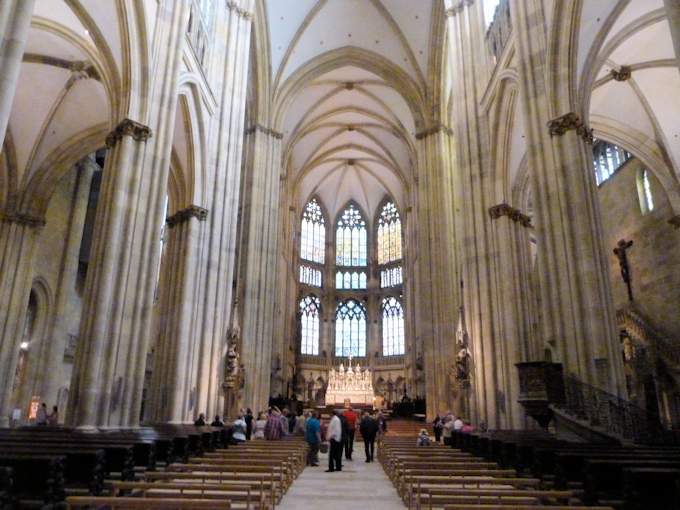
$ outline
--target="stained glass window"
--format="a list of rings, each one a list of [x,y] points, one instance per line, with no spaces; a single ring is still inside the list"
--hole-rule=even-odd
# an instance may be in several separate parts
[[[313,267],[308,266],[304,265],[300,265],[300,282],[307,285],[318,287],[322,287],[322,274],[320,270]]]
[[[352,272],[348,271],[336,271],[336,289],[341,290],[365,290],[367,287],[367,277],[366,272],[362,271],[358,272],[356,271]]]
[[[366,356],[367,320],[366,309],[360,302],[351,299],[339,304],[336,310],[336,326],[335,355],[345,357],[351,355],[361,357]]]
[[[386,203],[382,209],[378,222],[377,243],[378,241],[378,264],[384,264],[402,259],[402,240],[400,215],[394,203],[390,201]]]
[[[320,312],[320,302],[319,298],[313,295],[308,295],[300,301],[299,305],[301,314],[301,354],[319,355],[319,334]]]
[[[638,182],[638,188],[641,210],[644,215],[654,210],[654,203],[649,173],[648,169],[644,169],[639,173]]]
[[[397,286],[403,284],[402,274],[402,270],[401,266],[391,267],[392,268],[381,269],[380,276],[381,274],[381,288],[387,288]]]
[[[383,349],[383,356],[403,355],[405,352],[404,329],[404,316],[403,309],[399,300],[394,297],[385,297],[382,302],[382,327]]]
[[[355,204],[350,203],[337,221],[336,236],[336,264],[342,266],[367,266],[367,236],[366,223],[359,210]]]
[[[608,179],[626,162],[633,157],[631,154],[619,147],[602,140],[597,140],[593,147],[593,162],[597,185],[600,185]]]
[[[325,251],[325,222],[322,210],[317,200],[314,198],[306,204],[302,217],[300,245],[300,255],[302,259],[322,264],[324,263]]]

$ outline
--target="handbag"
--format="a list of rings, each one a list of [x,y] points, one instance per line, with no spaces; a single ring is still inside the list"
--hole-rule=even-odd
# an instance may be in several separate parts
[[[327,442],[323,442],[320,444],[320,448],[319,451],[324,454],[328,453],[329,446]]]

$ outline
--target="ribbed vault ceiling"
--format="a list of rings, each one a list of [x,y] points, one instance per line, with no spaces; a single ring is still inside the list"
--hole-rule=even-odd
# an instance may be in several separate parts
[[[422,97],[426,96],[428,82],[434,2],[430,0],[413,1],[409,0],[267,0],[266,5],[270,39],[272,80],[277,94],[303,69],[313,77],[302,81],[286,104],[281,123],[288,176],[294,184],[295,201],[299,208],[313,195],[319,196],[331,217],[335,216],[350,199],[356,201],[368,215],[373,216],[381,200],[387,195],[393,197],[401,207],[405,206],[414,163],[415,124],[412,104],[407,103],[396,81],[390,79],[390,75],[402,75]],[[341,55],[360,49],[364,55],[374,55],[376,64],[382,66],[381,73],[369,63],[357,64],[339,63],[319,73],[313,73],[314,64],[330,54]],[[385,72],[385,66],[394,72]]]

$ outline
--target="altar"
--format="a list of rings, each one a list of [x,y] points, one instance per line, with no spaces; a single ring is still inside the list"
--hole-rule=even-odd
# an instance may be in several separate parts
[[[352,359],[350,356],[347,368],[341,363],[338,369],[332,368],[329,373],[329,380],[326,395],[326,404],[344,404],[348,401],[353,404],[373,405],[374,398],[374,394],[372,382],[372,375],[369,369],[362,370],[359,364],[352,368]]]

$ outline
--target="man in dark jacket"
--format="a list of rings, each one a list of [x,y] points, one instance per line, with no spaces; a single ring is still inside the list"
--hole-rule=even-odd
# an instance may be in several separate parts
[[[360,432],[363,438],[365,447],[365,454],[366,458],[365,462],[373,462],[375,441],[379,426],[376,420],[365,411],[361,420],[359,427]]]
[[[345,449],[348,441],[349,431],[349,424],[344,412],[340,412],[339,417],[341,422],[342,428],[341,452]],[[347,459],[351,460],[348,456]]]

